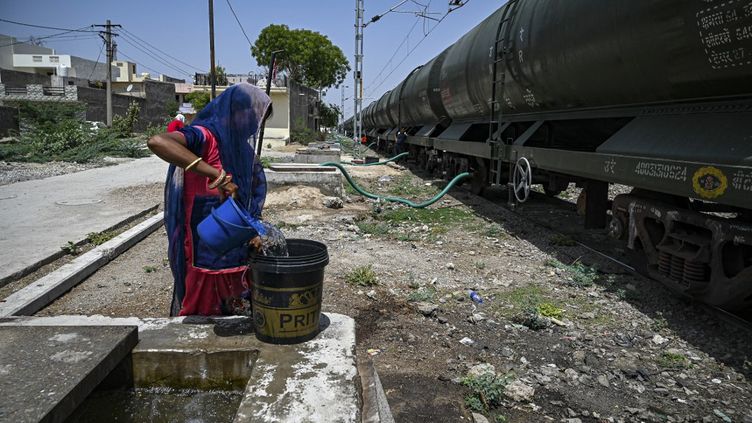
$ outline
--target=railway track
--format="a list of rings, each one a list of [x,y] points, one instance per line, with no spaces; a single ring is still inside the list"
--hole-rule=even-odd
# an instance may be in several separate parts
[[[523,207],[510,207],[506,200],[506,189],[497,190],[496,194],[485,197],[474,194],[466,186],[458,188],[477,201],[486,201],[497,207],[501,207],[537,227],[561,237],[571,238],[577,246],[609,262],[628,273],[648,279],[665,287],[671,292],[700,306],[722,321],[734,327],[752,335],[752,312],[748,312],[744,315],[730,312],[718,307],[700,302],[692,298],[675,291],[650,275],[645,269],[644,257],[637,253],[629,254],[624,254],[624,258],[617,257],[613,250],[622,246],[619,241],[614,240],[610,242],[597,244],[584,235],[592,234],[592,232],[584,231],[563,232],[547,221],[534,217],[537,213],[529,213],[530,205],[539,210],[545,207],[552,207],[557,209],[565,215],[570,214],[570,220],[580,220],[575,211],[576,205],[569,201],[558,198],[553,198],[537,192],[532,192],[531,201]],[[423,171],[418,170],[417,175],[423,178],[428,177]]]

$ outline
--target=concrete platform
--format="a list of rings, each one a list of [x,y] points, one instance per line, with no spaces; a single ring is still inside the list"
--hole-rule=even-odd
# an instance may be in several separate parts
[[[56,253],[69,241],[76,242],[86,238],[86,234],[105,230],[152,205],[145,199],[133,198],[128,201],[121,199],[117,201],[109,195],[115,190],[132,186],[164,182],[168,164],[155,156],[111,166],[37,180],[33,180],[0,186],[0,269],[0,281]]]
[[[132,349],[133,384],[138,387],[163,386],[198,389],[235,389],[245,391],[234,422],[355,422],[360,420],[359,382],[355,358],[355,326],[352,317],[326,312],[321,318],[323,331],[313,340],[298,345],[280,346],[261,343],[252,335],[252,323],[246,318],[166,318],[160,319],[114,318],[99,316],[15,317],[0,319],[0,330],[7,327],[23,328],[28,327],[57,326],[57,330],[85,325],[102,327],[131,325],[138,326],[140,342]]]
[[[136,326],[59,327],[39,326],[5,326],[0,326],[0,402],[0,422],[62,422],[126,357],[138,341]]]
[[[283,165],[274,165],[265,172],[268,186],[272,189],[288,186],[300,186],[298,185],[310,186],[319,188],[324,195],[331,196],[342,196],[344,193],[341,174],[338,169],[331,167],[323,167],[315,166],[312,168],[310,164],[285,164]]]

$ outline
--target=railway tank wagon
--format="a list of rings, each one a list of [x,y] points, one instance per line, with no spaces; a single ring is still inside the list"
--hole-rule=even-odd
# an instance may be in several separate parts
[[[473,171],[473,190],[480,193],[487,184],[508,185],[511,202],[526,202],[531,184],[542,184],[547,194],[557,194],[573,181],[585,188],[587,227],[607,227],[611,235],[646,253],[649,274],[674,289],[697,299],[733,310],[752,308],[752,43],[752,4],[717,0],[614,0],[606,2],[587,0],[511,0],[432,60],[412,72],[401,84],[372,105],[374,116],[386,115],[391,119],[377,119],[367,129],[383,135],[407,126],[412,153],[420,165],[440,171],[448,177],[465,170]],[[609,182],[634,186],[633,193],[607,200]]]

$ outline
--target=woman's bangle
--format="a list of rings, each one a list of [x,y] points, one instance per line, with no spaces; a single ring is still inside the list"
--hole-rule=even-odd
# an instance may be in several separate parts
[[[188,171],[198,164],[202,159],[203,158],[199,157],[196,159],[183,169],[186,171]]]
[[[208,186],[209,189],[214,189],[221,185],[224,181],[226,177],[226,171],[222,169],[220,172],[220,174],[215,180],[211,182]]]

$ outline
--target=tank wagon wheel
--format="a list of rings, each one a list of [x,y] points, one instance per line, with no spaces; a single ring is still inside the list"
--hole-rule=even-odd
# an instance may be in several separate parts
[[[514,195],[518,202],[523,203],[529,198],[530,188],[532,184],[532,170],[529,162],[524,156],[516,162],[513,178]]]

